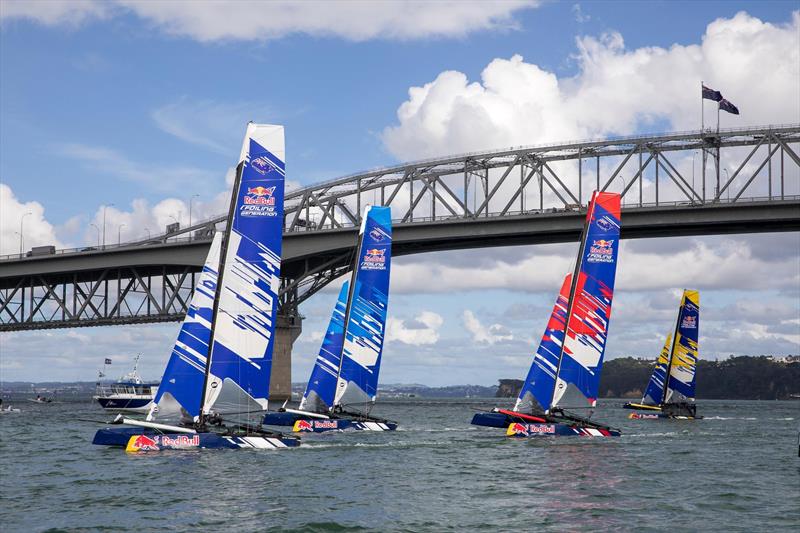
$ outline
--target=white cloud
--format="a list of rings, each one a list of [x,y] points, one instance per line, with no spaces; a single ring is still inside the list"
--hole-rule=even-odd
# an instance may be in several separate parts
[[[471,335],[474,342],[492,345],[501,342],[514,340],[514,336],[508,328],[500,324],[493,324],[487,327],[480,322],[471,310],[465,310],[462,315],[463,324],[466,329]]]
[[[738,117],[722,113],[723,127],[800,121],[800,12],[794,12],[791,23],[773,26],[742,12],[730,19],[719,19],[708,25],[701,44],[625,49],[622,35],[614,32],[597,37],[578,37],[576,60],[578,71],[573,77],[563,78],[515,55],[509,59],[493,59],[482,72],[480,82],[470,82],[464,73],[445,70],[429,83],[409,89],[409,98],[397,109],[398,124],[385,129],[382,137],[389,151],[403,161],[454,153],[634,133],[643,125],[663,120],[675,129],[698,129],[700,79],[721,92],[743,111]],[[708,119],[715,115],[709,106]]]
[[[576,22],[583,23],[587,22],[591,20],[591,16],[583,12],[582,6],[579,4],[574,4],[571,9],[574,16]]]
[[[516,27],[513,15],[523,9],[530,9],[539,4],[537,0],[508,0],[503,2],[417,1],[396,1],[366,2],[354,0],[296,2],[285,0],[267,2],[248,0],[232,2],[209,0],[193,3],[188,8],[186,2],[175,0],[117,0],[110,2],[88,0],[77,2],[34,2],[13,0],[2,4],[2,19],[25,18],[49,25],[81,23],[91,19],[131,12],[168,34],[192,38],[204,42],[223,40],[245,40],[266,41],[300,33],[318,37],[335,37],[353,41],[363,41],[371,39],[404,40],[434,37],[461,37],[474,31],[511,29]]]
[[[62,155],[80,161],[86,168],[96,171],[100,171],[109,176],[145,185],[157,191],[168,192],[188,190],[199,188],[203,184],[210,185],[216,176],[215,172],[195,167],[157,163],[151,164],[143,164],[132,160],[125,155],[110,148],[73,143],[67,143],[59,146],[57,151]]]
[[[151,113],[152,118],[160,129],[184,141],[207,148],[215,152],[226,155],[238,153],[246,124],[250,121],[274,123],[281,122],[275,111],[262,104],[252,102],[224,103],[206,99],[200,100],[183,97],[176,101],[158,108]]]
[[[56,228],[46,220],[44,207],[37,201],[24,202],[17,198],[9,185],[0,182],[0,255],[20,253],[20,229],[22,229],[23,245],[23,251],[30,250],[33,246],[52,245],[60,248],[64,246],[56,235]]]
[[[429,311],[423,311],[417,315],[414,319],[408,320],[404,320],[392,317],[389,317],[387,321],[387,330],[386,341],[389,342],[397,341],[414,346],[435,344],[439,338],[439,330],[444,322],[443,318],[437,313]]]
[[[103,19],[110,15],[110,4],[95,0],[50,0],[46,1],[16,0],[3,0],[0,4],[0,20],[23,19],[32,20],[45,25],[52,26],[61,25],[74,27],[93,19]]]

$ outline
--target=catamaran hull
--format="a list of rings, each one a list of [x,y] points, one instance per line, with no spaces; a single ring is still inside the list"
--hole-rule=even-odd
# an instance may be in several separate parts
[[[262,423],[263,425],[284,426],[293,426],[296,421],[300,419],[302,415],[296,413],[284,412],[267,412]]]
[[[673,415],[661,413],[632,413],[627,417],[630,419],[663,419],[686,420],[695,420],[702,419],[702,416],[695,416]]]
[[[197,449],[240,449],[244,448],[259,449],[277,449],[300,446],[299,438],[293,437],[263,436],[259,435],[243,436],[228,436],[210,432],[204,432],[191,434],[183,433],[160,433],[154,430],[139,428],[106,428],[97,431],[92,444],[118,447],[122,447],[131,452]]]
[[[623,404],[623,408],[627,409],[649,411],[655,411],[660,412],[661,408],[660,406],[641,404],[630,402]]]
[[[545,420],[535,416],[504,410],[500,410],[495,412],[479,412],[474,415],[471,424],[479,426],[501,428],[505,429],[511,424],[516,422],[523,423],[529,423],[544,422]]]
[[[321,432],[334,431],[354,430],[359,431],[393,431],[397,429],[397,424],[393,422],[361,421],[357,421],[345,419],[332,419],[328,420],[298,420],[294,423],[293,432],[312,432],[317,433]]]
[[[557,436],[605,437],[619,437],[622,433],[617,429],[595,428],[559,423],[535,423],[531,424],[513,423],[508,426],[506,434],[510,437],[521,438]]]

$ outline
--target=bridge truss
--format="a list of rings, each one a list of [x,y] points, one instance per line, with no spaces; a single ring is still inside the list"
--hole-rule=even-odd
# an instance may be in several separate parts
[[[534,225],[552,215],[583,212],[593,190],[616,191],[623,194],[623,211],[639,212],[673,206],[699,208],[724,205],[743,206],[757,201],[797,209],[800,220],[800,125],[792,125],[628,137],[616,139],[517,148],[420,161],[366,172],[290,191],[285,198],[285,236],[331,236],[360,224],[362,210],[367,204],[392,206],[395,229],[423,225],[429,227],[456,222],[490,222],[515,217]],[[99,269],[78,274],[63,273],[0,277],[0,331],[179,320],[185,315],[198,262],[176,266],[151,265]],[[351,268],[353,247],[284,261],[280,306],[285,317],[297,316],[299,304]],[[212,228],[226,222],[222,215],[173,233],[121,245],[127,247],[173,242],[189,236],[187,240],[209,240]],[[781,231],[773,225],[752,231]]]

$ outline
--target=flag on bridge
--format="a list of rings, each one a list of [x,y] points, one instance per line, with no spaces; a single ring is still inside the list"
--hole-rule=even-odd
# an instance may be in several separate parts
[[[107,365],[112,364],[112,360],[109,358],[105,358],[105,363],[103,363]]]
[[[739,111],[737,107],[725,98],[722,98],[719,102],[719,109],[727,112],[732,114],[739,115]]]
[[[702,91],[702,98],[711,100],[719,102],[723,99],[721,92],[712,89],[708,87],[701,83]]]

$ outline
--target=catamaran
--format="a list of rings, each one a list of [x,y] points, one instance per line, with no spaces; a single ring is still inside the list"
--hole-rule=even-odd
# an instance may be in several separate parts
[[[342,286],[307,387],[298,409],[283,408],[278,412],[267,413],[264,419],[265,425],[292,425],[295,432],[318,432],[349,429],[375,431],[395,430],[397,426],[395,422],[371,416],[370,411],[375,401],[384,339],[388,302],[392,235],[390,207],[368,206],[365,212],[359,234],[356,259],[351,279]]]
[[[512,410],[495,408],[490,412],[475,413],[471,423],[480,426],[506,428],[508,437],[532,437],[552,435],[569,436],[620,436],[620,430],[589,420],[596,403],[611,311],[620,234],[620,195],[615,193],[595,192],[589,205],[582,233],[580,247],[574,271],[565,278],[531,367]]]
[[[699,343],[699,291],[686,289],[683,293],[674,332],[668,335],[664,346],[657,361],[641,403],[625,403],[624,408],[646,411],[648,413],[631,413],[628,418],[635,419],[660,418],[687,419],[698,419],[703,417],[696,414],[695,395],[696,371]]]
[[[280,276],[285,172],[283,126],[249,124],[247,128],[232,194],[227,228],[223,239],[221,234],[215,234],[202,272],[197,282],[191,304],[173,349],[152,408],[145,421],[118,417],[115,422],[129,427],[102,428],[94,435],[94,444],[126,447],[127,451],[149,451],[194,448],[247,448],[270,449],[298,446],[299,438],[262,430],[260,423],[268,404]]]

